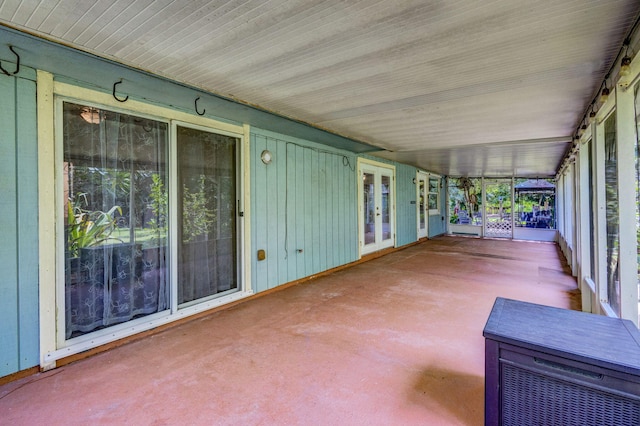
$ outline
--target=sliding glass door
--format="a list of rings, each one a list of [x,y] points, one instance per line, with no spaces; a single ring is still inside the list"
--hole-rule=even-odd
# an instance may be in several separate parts
[[[168,200],[165,190],[167,179],[168,123],[75,103],[63,102],[62,107],[63,147],[62,171],[64,216],[64,266],[65,270],[64,299],[65,338],[70,339],[90,332],[169,309],[167,216]]]
[[[60,262],[65,266],[57,285],[58,346],[81,344],[131,329],[192,306],[191,311],[203,310],[208,300],[240,291],[239,228],[237,212],[241,135],[185,123],[60,98],[57,106],[62,125],[58,137],[61,142],[59,198]]]
[[[182,305],[238,288],[237,270],[236,193],[236,161],[238,138],[182,126],[177,126],[178,216],[180,220],[178,226],[178,304]]]

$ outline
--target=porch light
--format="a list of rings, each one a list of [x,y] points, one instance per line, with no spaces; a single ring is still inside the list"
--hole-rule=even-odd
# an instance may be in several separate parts
[[[271,163],[273,158],[272,155],[272,153],[268,150],[263,150],[261,154],[261,161],[265,164],[267,165]]]
[[[607,86],[606,83],[606,78],[608,78],[608,76],[607,76],[604,81],[603,84],[604,84],[604,88],[602,89],[600,97],[600,101],[601,103],[605,103],[607,100],[610,93],[610,91]]]
[[[80,115],[83,119],[85,121],[88,123],[93,124],[99,124],[101,120],[100,114],[100,110],[96,108],[88,107],[84,107],[81,111]]]
[[[628,56],[624,56],[621,61],[620,69],[619,74],[622,76],[626,76],[629,74],[630,70],[631,58]]]

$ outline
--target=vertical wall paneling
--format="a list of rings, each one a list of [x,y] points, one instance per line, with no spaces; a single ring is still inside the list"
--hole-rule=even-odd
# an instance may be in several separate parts
[[[321,145],[258,129],[252,129],[251,139],[252,211],[251,216],[255,248],[252,260],[254,270],[252,286],[258,292],[320,272],[356,260],[357,250],[355,180],[354,158],[349,154]],[[264,165],[260,160],[260,154],[266,148],[274,154],[272,164]],[[257,261],[257,252],[260,248],[266,250],[266,260]]]
[[[287,241],[288,236],[286,228],[286,224],[288,220],[286,208],[277,208],[276,218],[278,231],[277,236],[277,244],[270,260],[277,264],[278,270],[277,282],[272,283],[272,287],[289,281],[289,270],[288,261],[290,253],[288,252]],[[276,147],[274,163],[276,170],[276,180],[275,185],[278,189],[278,197],[275,203],[275,207],[282,206],[286,206],[287,198],[288,184],[287,186],[288,173],[286,165],[287,161],[287,144],[276,142]]]
[[[300,146],[294,146],[294,155],[288,159],[288,167],[293,167],[295,170],[295,179],[294,183],[295,187],[295,198],[288,204],[292,208],[295,219],[294,224],[296,231],[293,249],[293,254],[296,266],[294,280],[303,275],[305,266],[305,255],[304,251],[305,245],[305,197],[306,189],[304,155],[304,148]],[[291,230],[289,222],[286,227]]]
[[[0,225],[3,241],[0,245],[0,265],[2,269],[3,278],[0,282],[0,322],[1,326],[0,333],[0,377],[18,371],[19,363],[19,335],[18,331],[19,323],[18,319],[19,315],[18,307],[19,301],[18,275],[17,206],[17,195],[16,154],[17,130],[15,125],[16,107],[16,78],[0,75],[0,132],[1,136],[0,141],[0,192],[2,196],[0,200]]]
[[[322,231],[327,229],[327,183],[327,170],[326,172],[327,157],[327,153],[320,153],[318,156],[318,183],[317,204],[318,218],[317,222],[318,242],[317,248],[318,250],[317,262],[316,272],[326,270],[328,262],[327,258],[328,242],[327,233]]]
[[[340,251],[342,233],[340,228],[341,222],[339,217],[334,214],[334,218],[331,230],[332,240],[332,246],[331,255],[332,263],[331,267],[337,266],[341,256]],[[339,168],[335,158],[331,158],[332,180],[331,185],[332,189],[330,195],[332,200],[333,212],[340,211],[339,182]]]
[[[0,249],[0,266],[3,276],[0,282],[0,361],[0,377],[38,365],[39,356],[38,287],[38,217],[37,156],[35,74],[33,70],[22,67],[19,77],[0,75],[0,194],[0,227],[3,239]]]
[[[17,216],[18,226],[18,251],[19,273],[18,277],[19,291],[19,314],[20,370],[37,365],[39,361],[39,349],[38,338],[39,334],[38,253],[38,180],[37,167],[38,157],[36,115],[36,85],[34,81],[17,78],[17,118],[16,122],[17,134],[16,142],[17,148],[17,176],[18,212]]]
[[[268,237],[267,222],[267,215],[253,214],[251,216],[255,223],[253,224],[254,234],[252,261],[253,268],[252,279],[255,282],[252,285],[253,290],[257,292],[267,289],[267,279],[258,279],[267,276],[267,262],[263,261],[257,261],[257,250],[267,250],[266,245]],[[262,163],[260,159],[260,154],[266,147],[266,138],[251,134],[252,142],[251,146],[257,154],[252,156],[251,186],[254,199],[251,205],[255,208],[256,205],[266,206],[267,166]],[[259,287],[257,283],[261,283],[264,287]],[[267,251],[267,257],[271,254]],[[262,235],[262,239],[257,237]]]
[[[412,182],[416,176],[416,168],[399,164],[396,167],[396,189],[397,193],[396,204],[396,214],[397,246],[401,246],[415,242],[417,239],[417,215],[416,184]]]
[[[265,181],[263,186],[264,196],[260,199],[266,207],[266,219],[263,221],[267,235],[267,239],[264,246],[268,257],[276,254],[278,250],[278,239],[282,226],[278,221],[277,208],[280,197],[279,194],[281,189],[277,184],[277,174],[278,168],[275,166],[280,159],[274,155],[277,153],[277,146],[274,140],[266,139],[266,149],[272,153],[272,162],[267,165],[260,163],[266,171]],[[264,262],[267,268],[267,274],[266,278],[267,288],[271,288],[277,285],[279,273],[278,268],[278,262]]]

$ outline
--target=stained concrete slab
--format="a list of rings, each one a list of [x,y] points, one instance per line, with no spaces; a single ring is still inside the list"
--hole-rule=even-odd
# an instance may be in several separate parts
[[[484,394],[484,340],[481,333],[494,301],[499,296],[577,310],[580,299],[576,284],[555,244],[451,237],[439,237],[388,255],[227,309],[46,373],[37,374],[0,387],[0,425],[84,425],[88,424],[183,425],[483,425]]]

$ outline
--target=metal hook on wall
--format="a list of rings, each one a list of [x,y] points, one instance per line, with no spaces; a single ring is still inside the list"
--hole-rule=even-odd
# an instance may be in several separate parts
[[[203,109],[202,113],[201,114],[198,110],[198,101],[200,98],[201,97],[197,97],[195,100],[194,105],[195,103],[195,110],[197,114],[201,116],[205,115],[206,109]]]
[[[13,73],[9,73],[6,69],[3,68],[1,64],[0,65],[0,71],[2,71],[5,75],[9,76],[18,74],[20,69],[20,57],[16,51],[14,50],[13,46],[9,45],[9,48],[13,53],[16,57],[16,69]]]
[[[116,87],[117,85],[122,83],[123,81],[121,78],[119,81],[114,83],[113,86],[113,91],[112,93],[114,98],[119,102],[125,102],[127,101],[129,97],[128,95],[123,99],[117,97],[116,92]]]

